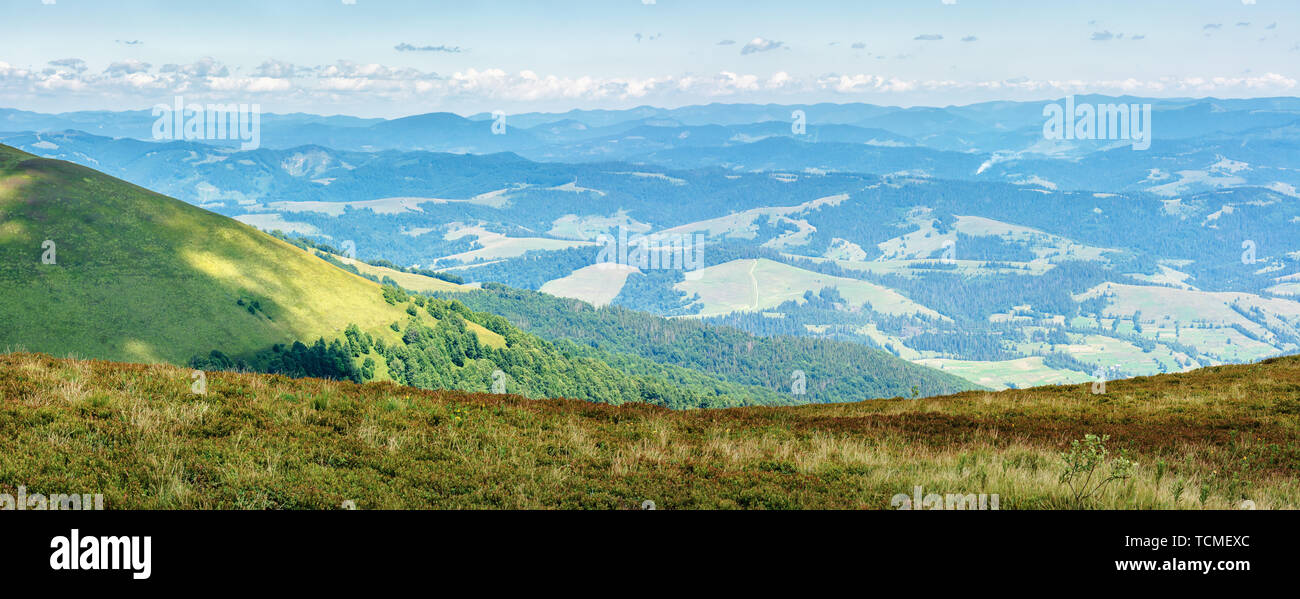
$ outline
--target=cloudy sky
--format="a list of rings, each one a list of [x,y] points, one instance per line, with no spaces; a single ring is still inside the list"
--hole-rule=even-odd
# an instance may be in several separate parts
[[[169,0],[0,0],[0,106],[47,112],[93,109],[142,109],[184,94],[187,102],[259,102],[264,111],[392,117],[426,112],[556,111],[574,108],[621,108],[645,104],[671,106],[712,102],[864,102],[895,105],[950,105],[997,99],[1039,100],[1079,92],[1173,96],[1250,97],[1300,94],[1300,0],[804,0],[800,1],[718,0],[228,0],[220,2]]]

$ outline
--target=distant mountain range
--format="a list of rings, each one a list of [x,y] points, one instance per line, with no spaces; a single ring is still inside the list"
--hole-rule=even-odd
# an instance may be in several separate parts
[[[56,116],[0,110],[0,142],[37,155],[74,162],[267,230],[338,248],[348,245],[362,259],[437,270],[473,283],[499,283],[583,302],[738,328],[755,337],[799,337],[872,348],[994,388],[1080,381],[1105,376],[1167,372],[1300,352],[1300,98],[1235,100],[1077,96],[1074,102],[1152,104],[1151,148],[1135,151],[1130,142],[1044,139],[1044,102],[996,102],[966,106],[905,108],[865,105],[721,105],[508,115],[504,136],[493,133],[496,116],[437,113],[390,120],[265,114],[262,148],[248,151],[198,141],[145,142],[149,113],[76,113]],[[703,243],[703,269],[596,268],[603,242],[621,233],[680,235]],[[520,328],[554,343],[589,343],[583,324],[555,318],[554,308],[530,295],[507,308],[469,293],[475,309],[518,316]],[[778,385],[749,368],[745,384]],[[658,349],[635,357],[669,367]],[[832,383],[824,398],[850,392]]]
[[[1052,102],[997,102],[945,108],[903,108],[866,105],[713,105],[666,109],[643,107],[629,110],[510,115],[495,132],[493,116],[433,113],[389,120],[295,114],[262,116],[261,149],[296,155],[311,151],[371,153],[365,160],[354,157],[338,164],[409,159],[386,151],[480,154],[510,152],[534,161],[574,163],[623,162],[675,169],[720,168],[735,172],[774,171],[843,172],[1008,182],[1062,190],[1148,191],[1167,196],[1245,185],[1261,186],[1297,196],[1300,177],[1292,166],[1300,159],[1300,102],[1291,97],[1239,100],[1077,96],[1077,104],[1152,104],[1152,142],[1149,151],[1134,151],[1127,140],[1045,140],[1043,107]],[[136,178],[126,164],[184,179],[185,173],[153,164],[179,149],[220,162],[233,155],[229,143],[200,140],[158,143],[150,139],[153,119],[149,111],[72,113],[49,115],[0,108],[0,138],[4,143],[46,156],[62,158],[104,169],[150,187],[157,178]],[[275,176],[267,173],[238,173],[240,178]],[[795,113],[803,114],[803,126],[796,126]],[[187,201],[197,197],[175,189]],[[247,157],[234,155],[233,165]],[[148,147],[129,140],[146,140]]]
[[[269,113],[261,116],[263,147],[279,149],[316,144],[342,150],[418,150],[481,153],[512,151],[531,157],[532,152],[545,150],[560,153],[565,144],[604,138],[611,140],[642,127],[668,128],[698,136],[702,127],[744,138],[775,135],[795,136],[790,126],[801,112],[810,137],[821,128],[824,141],[864,142],[895,141],[937,149],[989,153],[1024,150],[1042,141],[1045,105],[1065,102],[1061,97],[1035,102],[990,102],[963,106],[902,108],[864,104],[763,105],[745,104],[714,104],[667,109],[646,106],[624,110],[577,110],[564,113],[525,113],[505,116],[505,134],[493,134],[494,115],[484,113],[464,117],[450,113],[433,113],[390,119]],[[1075,95],[1077,104],[1152,104],[1155,140],[1184,139],[1286,125],[1300,120],[1300,100],[1293,98],[1219,99],[1168,99],[1127,96]],[[155,118],[149,110],[113,112],[95,111],[48,114],[0,108],[0,132],[52,132],[76,130],[104,136],[151,140]]]

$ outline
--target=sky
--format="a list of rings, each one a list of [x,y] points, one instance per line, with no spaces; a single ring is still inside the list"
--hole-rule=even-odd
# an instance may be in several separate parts
[[[1300,71],[1300,0],[802,0],[798,1],[674,0],[225,0],[0,0],[0,107],[46,112],[145,109],[183,95],[186,102],[257,102],[265,113],[303,112],[388,118],[437,111],[460,113],[554,111],[646,105],[669,107],[715,102],[798,103],[824,102],[946,106],[993,100],[1044,100],[1072,93],[1130,94],[1155,97],[1243,97],[1296,96]]]

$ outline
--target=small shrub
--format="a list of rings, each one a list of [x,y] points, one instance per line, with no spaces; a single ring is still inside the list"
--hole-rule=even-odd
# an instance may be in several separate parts
[[[1121,451],[1120,456],[1112,458],[1105,444],[1109,439],[1109,435],[1100,436],[1088,433],[1083,440],[1072,440],[1070,450],[1062,455],[1065,465],[1065,469],[1059,478],[1059,483],[1068,486],[1076,505],[1088,500],[1102,488],[1112,482],[1126,480],[1131,477],[1137,464],[1127,458],[1126,452]]]

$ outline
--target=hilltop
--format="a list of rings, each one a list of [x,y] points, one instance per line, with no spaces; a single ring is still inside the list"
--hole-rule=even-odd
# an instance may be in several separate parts
[[[359,508],[557,508],[636,509],[649,499],[660,509],[725,508],[890,508],[891,497],[922,485],[926,493],[999,494],[1001,509],[1108,508],[1234,508],[1247,499],[1263,510],[1299,506],[1300,357],[1111,382],[1103,395],[1092,395],[1087,384],[959,395],[919,400],[881,400],[848,404],[676,411],[640,404],[613,406],[568,400],[529,400],[519,396],[419,390],[387,383],[364,384],[255,374],[212,373],[205,396],[190,393],[189,370],[169,366],[69,360],[36,354],[0,354],[0,432],[15,450],[0,453],[0,492],[103,492],[108,508],[334,509],[351,500]],[[1138,463],[1133,477],[1079,503],[1058,482],[1067,443],[1090,433],[1111,435],[1107,448],[1125,452]]]
[[[381,285],[346,273],[256,229],[233,220],[67,162],[39,158],[0,145],[0,280],[4,280],[0,317],[6,324],[0,343],[9,347],[34,349],[54,354],[127,361],[181,363],[216,348],[231,356],[253,352],[281,343],[336,335],[352,323],[375,335],[405,316],[403,308],[381,301]],[[53,242],[53,264],[43,263],[45,241]],[[484,342],[499,343],[499,336],[478,330]]]

